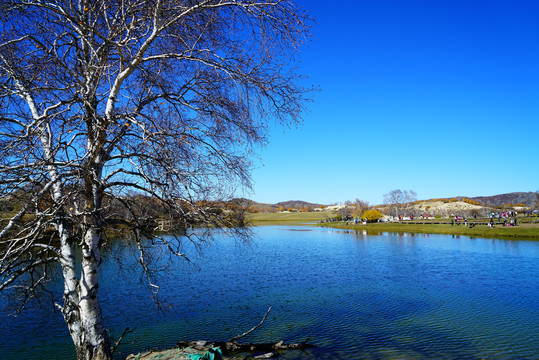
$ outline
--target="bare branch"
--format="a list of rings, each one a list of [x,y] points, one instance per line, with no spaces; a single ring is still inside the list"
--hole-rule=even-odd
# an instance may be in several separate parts
[[[226,342],[233,342],[239,339],[248,335],[254,331],[262,325],[266,319],[272,307],[270,306],[263,317],[259,324],[255,326],[246,332],[240,335],[233,337]]]
[[[25,303],[40,289],[44,290],[53,273],[46,270],[55,264],[61,268],[64,290],[53,299],[63,298],[63,304],[58,304],[74,342],[78,359],[111,358],[112,349],[99,308],[99,275],[102,252],[109,231],[134,235],[141,270],[159,303],[158,271],[151,260],[155,254],[189,262],[191,258],[183,246],[199,249],[212,241],[212,231],[190,234],[188,228],[227,229],[244,240],[248,235],[241,209],[228,209],[225,201],[234,197],[237,190],[250,188],[251,159],[257,148],[267,142],[268,124],[275,122],[290,126],[299,122],[310,91],[302,86],[294,65],[298,47],[307,41],[311,19],[291,0],[221,0],[165,1],[161,0],[77,1],[9,0],[3,7],[0,49],[0,201],[10,205],[10,212],[0,223],[0,289],[18,289],[24,294],[20,302]],[[184,237],[154,237],[153,231],[161,222],[186,232]]]

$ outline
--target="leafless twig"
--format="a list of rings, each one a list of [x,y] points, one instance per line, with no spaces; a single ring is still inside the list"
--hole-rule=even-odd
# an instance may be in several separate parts
[[[128,327],[127,327],[122,334],[114,344],[111,350],[111,352],[113,355],[115,351],[123,339],[126,335],[135,331],[136,329],[136,328],[132,330]]]
[[[263,317],[259,324],[255,326],[246,332],[240,335],[235,336],[228,340],[228,342],[233,342],[248,335],[254,331],[262,325],[266,319],[272,307],[270,306]]]

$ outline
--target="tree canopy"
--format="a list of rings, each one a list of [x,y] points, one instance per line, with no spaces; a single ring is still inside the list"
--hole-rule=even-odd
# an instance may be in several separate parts
[[[141,233],[150,227],[156,211],[184,227],[204,223],[216,227],[242,225],[241,214],[215,211],[206,200],[220,200],[250,186],[251,157],[257,146],[265,144],[269,125],[273,123],[288,125],[300,122],[304,104],[310,94],[294,67],[298,49],[309,38],[310,18],[292,1],[230,0],[146,0],[97,1],[81,0],[8,0],[2,2],[0,56],[0,196],[15,199],[19,206],[2,225],[0,232],[0,291],[23,290],[22,304],[45,284],[51,273],[48,268],[60,265],[64,283],[63,299],[57,303],[69,328],[79,359],[107,359],[111,357],[110,345],[99,309],[98,274],[106,227],[120,223],[132,231],[139,246],[141,265],[153,286],[152,273],[145,256],[150,249],[140,241]],[[165,246],[176,256],[183,257],[181,238],[171,241],[164,238],[151,244]]]
[[[401,212],[406,211],[408,207],[408,204],[412,202],[417,200],[417,194],[414,190],[408,190],[410,191],[405,190],[396,189],[384,194],[384,203],[390,206],[390,210],[395,211],[395,216],[399,216]]]

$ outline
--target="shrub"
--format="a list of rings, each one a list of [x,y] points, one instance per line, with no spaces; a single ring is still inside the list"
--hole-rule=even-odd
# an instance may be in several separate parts
[[[377,210],[368,210],[364,212],[363,217],[367,219],[368,222],[373,222],[377,221],[384,216],[383,215],[383,214]]]
[[[462,201],[464,201],[466,203],[474,205],[480,205],[480,203],[478,201],[472,200],[468,198],[463,198]]]

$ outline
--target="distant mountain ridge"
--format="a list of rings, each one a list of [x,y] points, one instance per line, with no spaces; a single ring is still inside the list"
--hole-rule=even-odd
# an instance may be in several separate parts
[[[280,202],[274,204],[266,203],[261,203],[251,200],[243,198],[236,198],[230,201],[246,208],[251,208],[258,211],[269,211],[273,212],[283,210],[293,209],[298,210],[309,208],[312,210],[322,207],[325,205],[298,200],[291,200]]]
[[[533,192],[515,192],[511,193],[501,194],[489,196],[478,196],[474,197],[456,196],[455,199],[468,199],[476,201],[482,206],[493,207],[502,206],[510,204],[517,205],[522,204],[528,207],[535,207],[539,201],[539,193]],[[328,204],[324,204],[312,203],[300,200],[292,200],[284,201],[273,204],[257,203],[256,201],[245,199],[238,199],[244,204],[248,203],[248,204],[258,208],[262,207],[275,208],[283,207],[285,209],[291,208],[298,209],[309,207],[313,209],[322,207],[323,206],[328,206]]]
[[[528,207],[534,207],[539,200],[539,194],[532,192],[513,192],[515,193],[499,194],[500,195],[486,196],[470,197],[468,198],[478,202],[484,206],[492,206],[490,207],[501,206],[511,204],[517,205],[518,204],[522,204]]]
[[[299,200],[288,200],[290,201],[279,202],[274,205],[281,206],[285,208],[304,208],[306,207],[317,208],[323,205],[319,204],[311,203]]]

